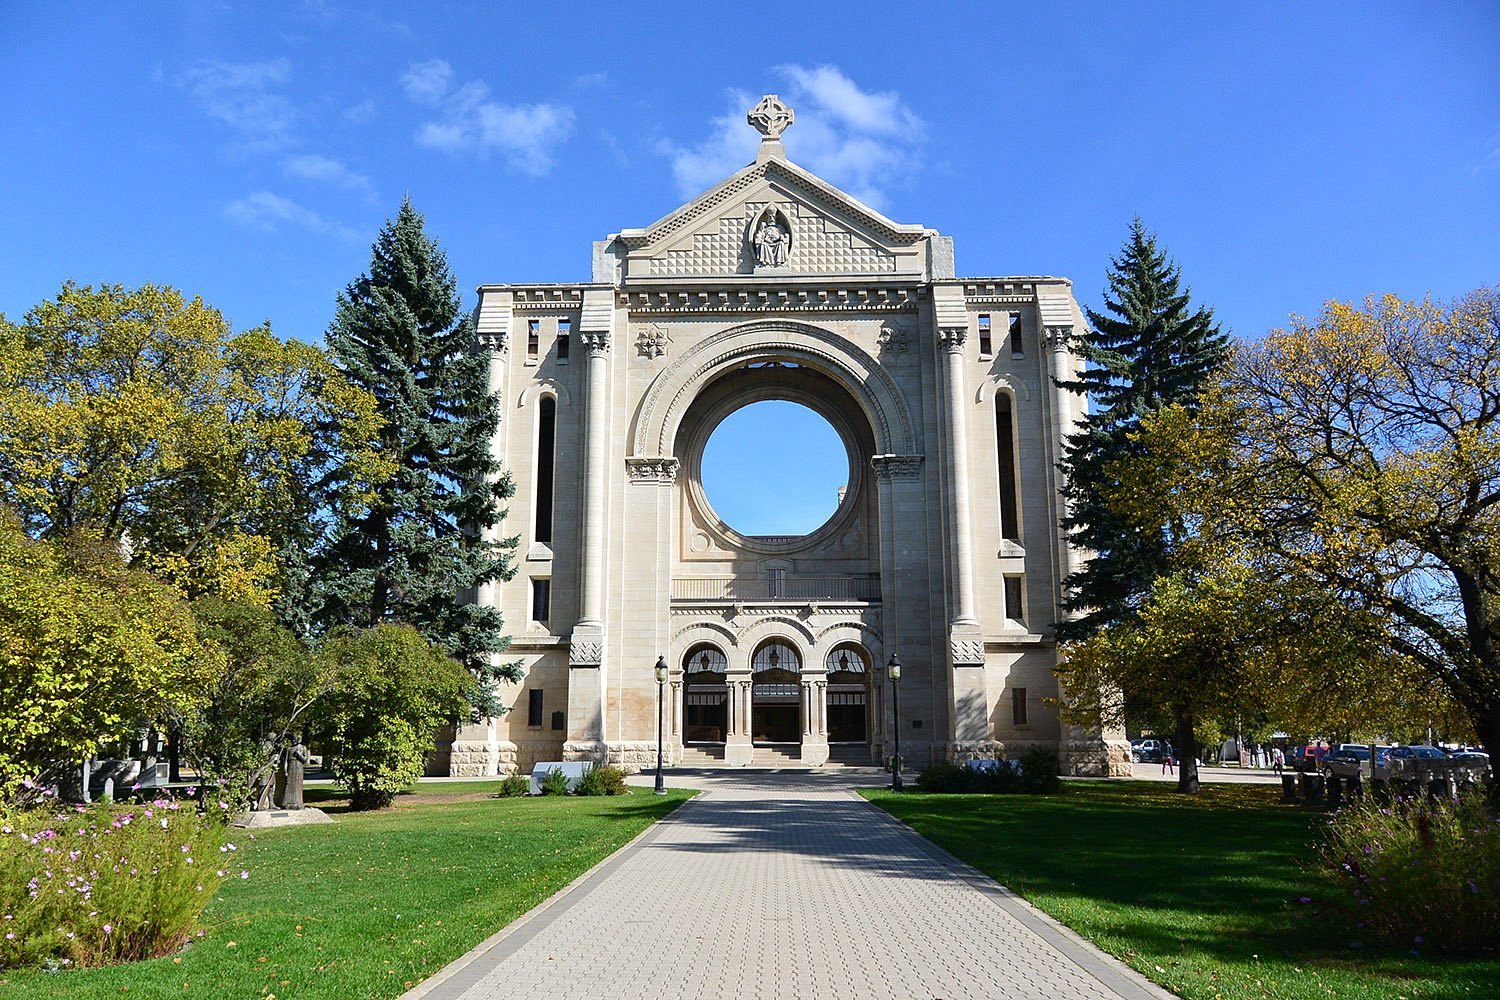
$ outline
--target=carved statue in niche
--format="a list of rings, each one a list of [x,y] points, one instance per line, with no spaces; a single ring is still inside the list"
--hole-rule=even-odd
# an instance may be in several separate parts
[[[753,235],[753,241],[758,267],[782,267],[787,266],[790,234],[774,210],[768,209],[760,217]]]

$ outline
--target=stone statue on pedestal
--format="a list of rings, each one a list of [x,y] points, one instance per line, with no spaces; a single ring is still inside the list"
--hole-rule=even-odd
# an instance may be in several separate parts
[[[292,744],[283,749],[281,759],[281,769],[283,781],[283,788],[280,807],[286,810],[299,810],[304,808],[303,793],[305,767],[310,758],[309,750],[302,742],[300,734],[292,734]]]

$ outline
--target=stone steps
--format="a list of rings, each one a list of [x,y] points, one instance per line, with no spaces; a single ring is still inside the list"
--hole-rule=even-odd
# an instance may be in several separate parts
[[[753,749],[752,767],[801,767],[801,748],[799,744],[756,745]]]

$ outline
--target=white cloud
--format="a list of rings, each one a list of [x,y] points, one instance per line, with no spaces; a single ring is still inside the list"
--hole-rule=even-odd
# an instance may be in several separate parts
[[[216,60],[202,60],[182,73],[176,82],[203,113],[229,127],[248,150],[262,151],[283,148],[291,143],[291,134],[297,115],[291,103],[281,90],[291,79],[291,64],[286,58],[264,62],[232,64]]]
[[[377,117],[377,108],[373,101],[367,99],[346,109],[342,115],[344,121],[352,125],[361,126],[373,122]]]
[[[266,232],[276,232],[288,226],[352,241],[357,240],[357,235],[352,229],[283,197],[267,191],[258,191],[224,205],[223,213],[228,219],[246,227]]]
[[[796,121],[784,136],[790,158],[875,207],[884,201],[883,190],[906,179],[919,166],[915,152],[924,134],[924,122],[893,92],[867,92],[832,66],[780,66],[774,71],[789,84],[784,99],[796,112]],[[745,115],[758,99],[742,90],[730,90],[727,113],[712,119],[709,137],[688,148],[668,141],[660,144],[658,150],[671,159],[675,179],[683,197],[694,196],[754,160],[759,135],[745,122]]]
[[[411,65],[400,80],[409,100],[434,109],[435,117],[421,123],[414,137],[418,145],[454,154],[474,152],[483,156],[498,151],[514,168],[533,175],[543,175],[551,168],[553,150],[573,133],[575,116],[571,106],[550,103],[508,104],[492,100],[487,84],[476,80],[453,89],[453,73],[450,65],[441,59]]]
[[[339,161],[319,154],[298,154],[285,159],[282,165],[283,171],[288,177],[328,184],[354,191],[369,197],[374,197],[374,188],[369,178],[350,169]]]
[[[435,59],[424,62],[412,64],[401,77],[401,84],[408,98],[415,102],[431,106],[435,106],[448,90],[451,83],[452,73],[451,65],[444,60]]]

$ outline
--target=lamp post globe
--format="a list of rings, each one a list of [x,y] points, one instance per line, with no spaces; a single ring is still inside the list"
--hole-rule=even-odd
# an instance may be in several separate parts
[[[887,664],[887,675],[892,685],[893,705],[893,716],[895,736],[894,755],[892,761],[892,790],[898,792],[903,791],[902,772],[900,711],[899,707],[899,683],[902,671],[902,667],[897,655],[893,652]]]
[[[663,758],[664,685],[668,677],[669,669],[664,656],[659,656],[654,669],[656,679],[658,687],[658,709],[657,762],[654,790],[654,794],[664,795],[666,791],[664,783]]]

